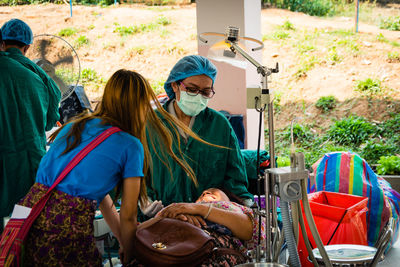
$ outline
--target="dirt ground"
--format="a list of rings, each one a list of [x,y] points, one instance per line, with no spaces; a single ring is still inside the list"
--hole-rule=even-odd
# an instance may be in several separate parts
[[[79,29],[78,34],[64,38],[73,44],[79,35],[85,35],[89,40],[89,44],[76,49],[83,69],[93,69],[106,80],[117,69],[124,68],[136,70],[153,82],[165,80],[171,68],[178,59],[185,55],[197,53],[196,28],[196,4],[168,7],[150,7],[139,5],[110,6],[105,8],[96,6],[74,6],[72,19],[68,5],[60,5],[46,4],[44,5],[16,6],[0,7],[0,25],[12,18],[19,18],[27,22],[33,30],[34,34],[56,34],[62,29],[72,27]],[[386,59],[388,51],[396,51],[400,53],[400,48],[376,40],[376,36],[381,33],[390,41],[400,42],[400,31],[381,30],[376,26],[364,23],[359,23],[359,34],[364,41],[360,41],[361,53],[356,57],[348,57],[338,64],[319,64],[300,79],[293,79],[295,51],[289,46],[279,42],[266,40],[263,55],[263,63],[272,67],[275,62],[280,62],[281,72],[273,77],[272,86],[281,92],[281,101],[282,111],[277,116],[276,123],[278,128],[285,126],[292,119],[296,117],[305,122],[312,122],[322,125],[333,119],[352,114],[364,115],[378,121],[387,117],[388,112],[400,112],[400,62],[389,63]],[[269,8],[262,10],[262,35],[267,34],[288,19],[298,29],[312,30],[317,29],[352,29],[354,25],[353,18],[320,18],[290,11]],[[390,102],[386,99],[371,101],[360,99],[358,94],[354,92],[354,84],[356,80],[368,78],[380,78],[385,88],[392,88],[386,95],[390,97]],[[171,24],[158,31],[121,37],[114,31],[117,25],[130,26],[153,22],[161,15],[171,20]],[[328,115],[320,113],[313,105],[318,98],[327,95],[334,95],[340,102],[335,112]],[[400,15],[400,7],[396,6],[390,9],[378,10],[389,16]],[[103,90],[90,88],[86,91],[90,99],[98,98]]]

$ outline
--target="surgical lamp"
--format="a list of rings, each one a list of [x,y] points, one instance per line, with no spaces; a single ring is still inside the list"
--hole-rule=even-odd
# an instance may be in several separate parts
[[[293,145],[291,151],[291,167],[273,168],[267,170],[263,178],[258,171],[260,179],[264,178],[265,196],[265,213],[258,208],[256,212],[259,216],[264,216],[266,221],[266,243],[264,255],[265,263],[261,263],[261,250],[259,245],[255,254],[255,259],[256,263],[248,263],[239,266],[283,266],[277,262],[283,242],[277,222],[277,212],[276,197],[280,197],[283,225],[283,232],[288,246],[289,254],[289,258],[291,266],[301,266],[297,251],[298,223],[304,230],[304,223],[300,206],[300,198],[303,202],[304,212],[320,253],[324,262],[325,266],[332,266],[317,230],[313,219],[308,201],[306,188],[308,175],[308,171],[305,168],[304,155],[301,153],[296,153]],[[257,73],[261,75],[261,88],[258,88],[258,92],[249,92],[254,98],[254,107],[260,114],[260,127],[263,113],[268,108],[268,119],[269,151],[271,166],[275,166],[273,111],[273,100],[270,96],[270,91],[268,87],[268,78],[271,74],[279,71],[278,62],[274,68],[269,68],[262,65],[258,62],[246,52],[241,43],[242,40],[253,42],[260,46],[251,49],[252,51],[261,50],[264,46],[262,42],[253,38],[239,36],[239,28],[230,25],[224,33],[208,32],[202,33],[197,37],[204,43],[209,43],[205,36],[214,36],[225,38],[210,47],[209,54],[211,59],[226,62],[238,67],[244,66],[238,62],[242,60],[240,56],[256,67]],[[317,266],[310,247],[307,247],[310,257],[315,265]],[[261,126],[259,132],[258,153],[259,156],[261,130]],[[289,203],[292,203],[292,211],[293,218],[290,214]],[[222,47],[222,53],[215,52],[215,50],[221,50]],[[306,238],[307,234],[304,232],[302,236]]]

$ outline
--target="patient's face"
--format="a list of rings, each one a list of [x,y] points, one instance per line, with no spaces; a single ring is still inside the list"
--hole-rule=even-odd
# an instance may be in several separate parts
[[[214,188],[209,188],[211,189],[204,190],[202,194],[197,200],[196,202],[202,202],[221,201],[230,201],[227,195],[221,190]]]

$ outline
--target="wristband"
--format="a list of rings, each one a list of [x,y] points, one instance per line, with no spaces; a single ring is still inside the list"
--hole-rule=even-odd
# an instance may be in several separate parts
[[[209,203],[209,207],[207,212],[205,216],[202,218],[207,219],[212,209],[213,205],[213,203]]]

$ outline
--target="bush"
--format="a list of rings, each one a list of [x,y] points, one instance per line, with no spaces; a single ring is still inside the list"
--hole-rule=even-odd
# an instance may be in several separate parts
[[[400,17],[398,16],[394,17],[390,17],[384,18],[380,20],[379,28],[384,29],[386,29],[394,31],[400,31]]]
[[[76,48],[79,48],[84,45],[88,45],[89,44],[89,40],[86,36],[82,35],[80,36],[76,39],[75,44]]]
[[[383,141],[371,140],[367,142],[365,146],[359,154],[363,158],[369,163],[372,164],[376,164],[382,156],[386,156],[391,155],[398,149],[396,145],[392,143],[387,143]]]
[[[360,92],[365,95],[369,97],[376,95],[378,95],[382,93],[381,81],[377,79],[374,79],[368,78],[364,80],[360,80],[356,81],[356,85],[355,90]]]
[[[286,9],[294,11],[302,12],[314,16],[324,16],[332,14],[334,7],[332,0],[263,0],[265,4],[268,3],[273,5],[279,8]]]
[[[369,139],[372,133],[376,132],[375,126],[368,122],[364,118],[353,116],[355,117],[351,116],[335,122],[328,131],[328,137],[332,140],[337,144],[342,145],[353,147],[357,147],[364,142]]]
[[[298,143],[309,142],[314,138],[314,136],[309,127],[310,126],[304,126],[300,124],[294,122],[293,127],[293,134],[294,142]],[[289,124],[284,130],[281,134],[281,140],[285,143],[290,144],[291,140],[291,127]]]
[[[386,157],[381,157],[379,161],[378,160],[377,173],[380,175],[396,175],[400,174],[400,157],[398,156],[390,156]]]
[[[68,37],[73,35],[78,32],[78,30],[74,28],[65,28],[61,30],[60,30],[58,34],[61,37]]]
[[[325,112],[329,112],[328,111],[333,109],[336,107],[337,99],[333,96],[324,96],[320,98],[319,98],[315,105],[317,108]]]
[[[392,117],[392,118],[387,120],[381,125],[383,129],[382,130],[382,135],[388,137],[392,137],[397,134],[400,134],[400,114],[397,114]]]
[[[83,69],[81,74],[82,82],[94,82],[98,80],[98,76],[96,71],[92,69],[86,69],[88,68],[84,69]]]
[[[290,166],[290,158],[288,157],[277,157],[277,166],[280,167]]]

